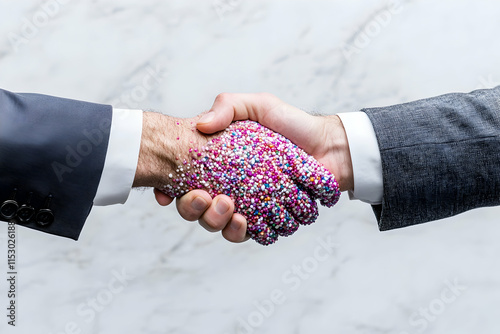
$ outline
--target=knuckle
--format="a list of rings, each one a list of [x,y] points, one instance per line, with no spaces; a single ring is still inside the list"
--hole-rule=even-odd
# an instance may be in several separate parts
[[[216,98],[216,101],[221,102],[228,101],[231,97],[231,95],[233,94],[224,92],[219,94],[218,94]]]
[[[240,241],[239,239],[230,233],[224,230],[222,232],[222,236],[228,241],[234,243],[239,243]]]
[[[266,100],[276,102],[281,101],[278,97],[271,93],[265,92],[259,92],[261,93],[257,93],[258,97],[263,100]]]
[[[192,212],[188,209],[188,205],[186,201],[182,199],[178,198],[176,201],[176,207],[178,212],[181,217],[187,220],[191,220],[188,218],[192,218]]]
[[[188,221],[194,221],[200,218],[197,214],[190,210],[188,210],[182,207],[183,206],[178,206],[178,211],[180,216],[184,219]]]
[[[207,219],[206,217],[202,217],[199,221],[206,230],[210,232],[217,232],[222,230],[225,224],[223,222],[211,219]]]
[[[277,97],[271,93],[265,92],[259,92],[261,93],[256,93],[262,98],[274,99]]]
[[[190,221],[195,221],[200,218],[196,213],[190,212],[183,212],[185,213],[180,213],[180,214],[185,220]]]

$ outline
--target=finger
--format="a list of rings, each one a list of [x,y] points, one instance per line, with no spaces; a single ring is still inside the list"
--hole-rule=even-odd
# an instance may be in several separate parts
[[[202,190],[192,190],[186,194],[176,200],[177,209],[180,215],[185,219],[189,221],[195,221],[201,218],[202,216],[212,203],[212,199],[210,195],[206,192]]]
[[[257,101],[249,100],[253,94],[238,94],[222,93],[217,96],[212,107],[207,114],[205,114],[202,118],[198,120],[197,125],[198,130],[205,133],[214,133],[218,131],[222,131],[230,125],[232,121],[237,120],[251,119],[248,111],[252,108]]]
[[[281,236],[289,236],[296,232],[297,231],[299,227],[299,223],[294,218],[287,210],[282,210],[281,214],[280,215],[280,222],[275,228],[276,232]]]
[[[299,223],[287,209],[286,205],[283,201],[283,199],[292,196],[291,192],[287,192],[283,189],[277,192],[277,198],[273,198],[269,201],[267,201],[269,210],[266,216],[263,216],[263,220],[267,225],[271,229],[275,231],[278,235],[283,236],[288,236],[294,233],[299,227]]]
[[[286,199],[286,208],[288,212],[290,212],[294,219],[299,223],[305,225],[315,222],[319,214],[317,204],[315,200],[305,191],[301,189],[294,185]]]
[[[155,198],[159,205],[164,206],[166,206],[170,204],[173,200],[173,198],[163,193],[163,192],[156,188],[154,188],[154,192]]]
[[[337,203],[340,194],[339,186],[333,174],[332,174],[323,166],[316,161],[311,161],[305,164],[301,162],[308,160],[306,153],[302,151],[296,159],[289,159],[289,162],[295,172],[290,174],[290,177],[297,183],[301,185],[313,200],[320,199],[322,205],[330,207]]]
[[[311,134],[316,133],[322,128],[323,120],[319,117],[313,116],[297,108],[285,103],[273,95],[268,93],[240,94],[223,93],[218,95],[210,111],[198,120],[197,127],[201,132],[208,133],[212,133],[223,130],[229,126],[232,121],[243,120],[253,120],[274,131],[288,138],[294,143],[300,147],[309,151],[313,150],[318,145],[317,141],[322,139],[321,135],[311,138]]]
[[[199,130],[205,133],[214,133],[223,130],[228,127],[231,122],[239,120],[251,120],[256,121],[264,125],[270,125],[275,122],[269,121],[266,122],[266,114],[274,109],[279,105],[284,103],[276,97],[271,94],[265,93],[245,94],[223,93],[217,96],[212,107],[208,113],[198,120],[197,126]]]
[[[199,220],[200,225],[208,231],[211,232],[215,232],[223,230],[230,222],[233,215],[234,209],[234,204],[230,197],[223,195],[217,195],[213,200],[210,206],[201,217]]]
[[[225,239],[231,242],[238,243],[246,241],[249,239],[249,235],[246,233],[247,227],[247,222],[244,216],[238,213],[234,213],[229,224],[222,230],[222,234]]]
[[[264,220],[262,216],[256,217],[258,216],[254,216],[249,219],[247,226],[247,231],[251,238],[257,242],[263,245],[268,245],[274,243],[278,238],[278,233],[273,229],[269,226],[267,224]]]

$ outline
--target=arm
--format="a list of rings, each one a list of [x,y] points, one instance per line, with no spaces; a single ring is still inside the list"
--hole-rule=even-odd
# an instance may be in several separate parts
[[[389,107],[364,109],[374,127],[381,153],[384,191],[382,204],[374,207],[380,229],[385,230],[417,224],[452,216],[474,208],[500,205],[500,87],[488,90],[480,90],[467,94],[449,94],[432,98]]]
[[[0,89],[0,200],[3,204],[10,200],[15,201],[19,207],[25,205],[22,215],[16,214],[11,201],[4,208],[2,220],[14,219],[27,227],[70,238],[77,239],[91,208],[100,178],[106,154],[112,115],[111,106],[76,101],[35,94],[15,94]],[[48,215],[36,216],[43,209],[52,210],[54,220]]]
[[[36,94],[15,94],[0,89],[0,220],[13,221],[23,226],[56,235],[78,239],[86,219],[95,201],[102,205],[125,202],[133,182],[133,187],[157,187],[167,183],[166,176],[173,171],[176,164],[176,156],[195,140],[191,130],[179,126],[180,122],[161,114],[136,111],[113,111],[111,106],[83,102]],[[235,209],[230,199],[226,201],[228,215]],[[123,142],[123,134],[132,138],[128,141]],[[111,166],[112,156],[116,159],[116,166]]]
[[[390,107],[363,109],[373,126],[380,151],[373,160],[382,160],[368,165],[382,167],[383,185],[382,204],[373,206],[381,230],[385,230],[412,225],[451,216],[477,207],[499,205],[500,181],[500,86],[494,89],[476,91],[469,94],[451,94]],[[232,120],[249,118],[263,123],[288,137],[299,145],[303,135],[300,124],[315,124],[309,116],[301,116],[301,111],[285,104],[269,94],[226,94],[217,98],[211,111],[198,125],[201,131],[210,132],[228,125]],[[330,146],[327,150],[335,150],[338,161],[349,161],[349,164],[335,165],[324,159],[325,154],[318,151],[318,147],[325,147],[333,141],[325,141],[320,127],[316,126],[317,132],[307,128],[306,134],[318,134],[308,139],[315,144],[302,147],[322,162],[336,175],[349,175],[349,185],[341,181],[344,190],[353,190],[355,182],[345,131],[341,124],[332,123],[324,127],[336,134],[342,144]],[[200,219],[216,230],[222,230],[226,239],[236,242],[243,241],[244,222],[221,218],[211,205],[206,211],[191,207],[192,199],[206,195],[201,192],[191,192],[178,201],[178,211],[193,220]],[[369,196],[376,199],[368,202],[379,203],[378,190]],[[231,226],[239,229],[239,233],[227,232]],[[351,123],[350,132],[357,134]],[[160,203],[164,199],[156,197]]]

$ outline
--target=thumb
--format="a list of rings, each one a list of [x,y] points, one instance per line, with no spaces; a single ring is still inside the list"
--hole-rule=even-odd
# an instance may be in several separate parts
[[[166,206],[170,204],[173,200],[171,197],[163,193],[163,192],[156,188],[154,188],[154,193],[156,201],[157,199],[158,204],[162,206]]]
[[[300,145],[304,145],[310,140],[311,134],[315,133],[317,125],[320,120],[298,109],[283,102],[278,98],[271,94],[267,93],[254,93],[250,94],[244,93],[239,94],[223,93],[217,96],[212,107],[209,112],[204,115],[198,120],[197,125],[198,130],[207,134],[211,134],[226,129],[233,121],[244,120],[250,120],[255,121],[281,134]]]
[[[226,129],[231,123],[234,119],[236,113],[234,105],[235,100],[232,95],[234,94],[223,93],[218,95],[215,100],[212,108],[197,121],[197,126],[198,130],[202,132],[207,134],[211,134]]]
[[[233,121],[244,120],[251,120],[256,121],[266,126],[265,122],[261,122],[265,116],[273,107],[282,103],[279,99],[271,94],[265,93],[254,93],[250,94],[246,93],[222,93],[217,96],[210,111],[200,118],[197,123],[197,129],[204,133],[211,134],[226,129]]]

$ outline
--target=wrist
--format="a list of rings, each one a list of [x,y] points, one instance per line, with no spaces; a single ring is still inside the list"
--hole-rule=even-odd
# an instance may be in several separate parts
[[[191,119],[181,119],[153,112],[143,112],[143,129],[137,169],[133,185],[135,187],[149,187],[160,188],[172,182],[172,178],[177,178],[182,172],[182,168],[178,168],[191,161],[192,157],[191,148],[195,149],[205,146],[210,137],[202,134],[195,129],[197,118]]]
[[[159,113],[151,112],[143,112],[143,125],[140,148],[138,163],[135,177],[133,187],[157,187],[162,185],[164,177],[175,169],[175,144],[172,136],[177,135],[174,127],[169,123],[175,123],[173,118]]]
[[[332,116],[327,116],[328,121],[325,124],[325,132],[326,142],[329,146],[328,150],[331,161],[332,169],[341,191],[354,191],[354,180],[352,163],[347,135],[343,125],[339,117],[335,115]]]

